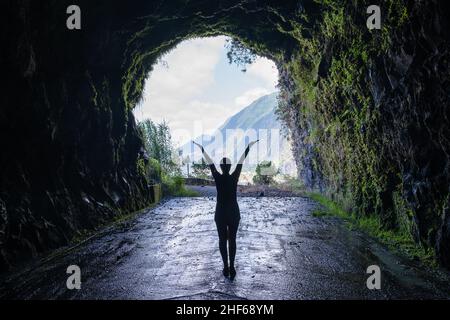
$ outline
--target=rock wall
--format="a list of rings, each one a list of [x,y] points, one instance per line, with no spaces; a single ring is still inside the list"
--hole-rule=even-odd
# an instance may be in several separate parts
[[[324,6],[310,38],[301,38],[302,47],[294,58],[282,64],[283,71],[282,84],[283,99],[280,112],[290,127],[295,142],[294,149],[300,170],[300,178],[310,190],[324,192],[359,216],[378,215],[386,229],[392,229],[436,251],[438,259],[446,266],[450,265],[448,208],[449,204],[449,90],[449,9],[442,1],[387,1],[382,3],[382,29],[370,31],[364,27],[365,17],[361,8],[345,1],[335,1]]]
[[[4,0],[1,6],[0,30],[2,46],[0,63],[7,79],[1,96],[0,123],[0,266],[6,268],[22,257],[30,257],[67,243],[83,229],[92,229],[117,215],[142,208],[150,202],[147,182],[142,171],[142,144],[131,111],[141,97],[145,80],[157,58],[187,37],[225,34],[236,37],[260,54],[272,59],[278,64],[282,75],[280,86],[282,97],[279,114],[291,130],[300,177],[308,188],[328,194],[360,215],[379,215],[387,228],[401,229],[425,245],[435,247],[441,263],[450,266],[449,185],[449,65],[448,10],[444,2],[388,0],[382,3],[383,29],[370,31],[365,26],[369,1],[261,1],[241,0],[217,2],[209,1],[123,1],[117,0],[75,1],[82,8],[82,31],[70,31],[65,28],[66,9],[73,1],[59,0]]]
[[[2,5],[1,29],[2,35],[1,63],[6,79],[2,86],[0,120],[1,131],[0,176],[0,268],[5,269],[13,263],[68,243],[82,231],[91,230],[118,215],[140,209],[149,203],[150,197],[145,179],[137,170],[136,164],[142,145],[131,110],[126,108],[121,92],[120,63],[114,63],[105,56],[106,50],[112,55],[116,54],[113,36],[109,36],[109,24],[105,21],[90,32],[68,32],[65,27],[66,7],[62,1],[4,1]],[[92,25],[96,18],[92,15],[83,16],[85,26]]]

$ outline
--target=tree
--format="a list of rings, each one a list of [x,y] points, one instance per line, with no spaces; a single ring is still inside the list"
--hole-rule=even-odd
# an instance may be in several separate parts
[[[204,160],[203,158],[202,158],[200,163],[193,163],[192,166],[193,174],[196,178],[207,179],[209,175],[210,169],[208,165]]]
[[[247,72],[247,65],[251,64],[256,60],[257,56],[254,52],[243,44],[243,43],[236,39],[228,39],[225,45],[226,49],[228,50],[227,55],[229,64],[235,64],[240,67],[242,72]]]
[[[170,174],[174,174],[179,172],[178,166],[173,159],[174,150],[170,129],[165,121],[157,125],[149,119],[139,123],[139,127],[143,136],[145,147],[149,157],[157,160],[159,163],[163,172]]]
[[[266,185],[271,184],[274,182],[274,177],[279,173],[272,161],[262,161],[261,163],[257,165],[255,172],[256,172],[255,176],[253,178],[253,182],[256,184],[262,184]]]

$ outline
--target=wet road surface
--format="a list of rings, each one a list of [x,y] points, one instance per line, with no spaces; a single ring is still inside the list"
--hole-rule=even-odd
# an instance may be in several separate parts
[[[306,198],[267,197],[257,198],[247,197],[239,199],[242,218],[238,234],[236,263],[237,275],[234,281],[224,278],[221,273],[222,268],[215,225],[213,220],[215,201],[213,197],[172,199],[130,220],[109,228],[75,247],[59,251],[53,255],[13,275],[4,276],[0,285],[0,299],[15,299],[377,299],[450,298],[450,293],[447,275],[439,272],[427,273],[412,262],[389,252],[384,247],[360,232],[348,230],[339,219],[327,217],[313,217],[312,212],[317,204]],[[374,264],[380,266],[382,274],[382,290],[367,290],[367,267]],[[69,265],[78,265],[81,269],[81,290],[68,290],[66,286],[67,275],[66,270]]]

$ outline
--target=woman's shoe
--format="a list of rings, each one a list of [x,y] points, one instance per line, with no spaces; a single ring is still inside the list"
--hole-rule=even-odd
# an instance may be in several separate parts
[[[234,279],[236,275],[236,271],[234,267],[231,267],[230,270],[230,279],[232,280]]]

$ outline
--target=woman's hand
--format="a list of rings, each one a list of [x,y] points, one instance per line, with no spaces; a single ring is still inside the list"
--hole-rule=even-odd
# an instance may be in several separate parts
[[[198,143],[197,143],[194,141],[192,141],[194,145],[196,145],[200,148],[205,159],[207,164],[209,165],[213,165],[214,164],[212,158],[208,155],[203,146]]]
[[[248,146],[250,148],[254,145],[260,141],[261,140],[255,140],[257,141],[250,142]]]
[[[203,150],[203,146],[198,143],[197,143],[194,141],[192,141],[193,144],[197,146],[201,149]]]

